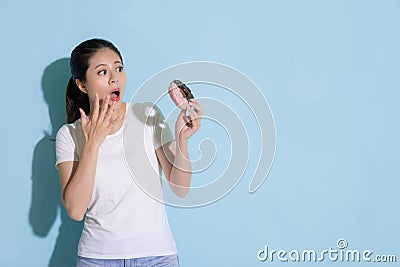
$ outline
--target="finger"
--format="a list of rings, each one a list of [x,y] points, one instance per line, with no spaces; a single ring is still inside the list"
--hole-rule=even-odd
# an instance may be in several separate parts
[[[201,108],[200,102],[196,99],[192,99],[188,102],[191,103],[192,103],[196,105],[196,106],[200,106]]]
[[[105,115],[109,108],[109,103],[110,97],[108,94],[102,104],[101,111],[99,115],[99,118],[103,120],[105,116]]]
[[[113,129],[116,125],[123,117],[123,115],[121,115],[119,116],[112,121],[110,123],[110,128]]]
[[[182,117],[181,118],[185,116],[186,116],[187,109],[181,109],[180,114],[179,113],[178,117]]]
[[[197,100],[192,100],[194,101],[189,102],[190,109],[193,109],[201,116],[203,112],[203,109],[200,104]]]
[[[193,122],[191,117],[189,116],[185,116],[187,115],[183,116],[183,120],[184,120],[186,126],[190,128],[194,127],[193,126]]]
[[[201,117],[195,110],[189,109],[190,117],[191,118],[190,120],[192,125],[191,126],[192,130],[196,130],[200,127],[201,121]]]
[[[99,97],[97,92],[95,96],[95,100],[92,116],[92,122],[97,122],[98,117],[99,113]]]
[[[183,102],[179,104],[178,107],[182,110],[186,110],[189,106],[188,101],[181,101]]]
[[[197,104],[199,104],[199,101],[196,99],[190,99],[190,102]]]
[[[81,117],[81,123],[83,128],[86,126],[87,122],[87,118],[85,113],[80,107],[79,110]]]
[[[110,104],[106,112],[105,116],[109,119],[110,119],[110,118],[114,112],[115,111],[115,107],[116,101],[112,101],[111,106]]]
[[[190,115],[190,108],[188,105],[187,109],[181,111],[180,118],[178,119],[183,119],[185,123],[186,126],[190,128],[193,126],[192,123],[192,117]],[[189,115],[187,115],[187,111],[189,111]]]
[[[193,119],[197,119],[200,120],[201,116],[202,115],[198,113],[197,110],[190,108],[188,110],[190,115]]]

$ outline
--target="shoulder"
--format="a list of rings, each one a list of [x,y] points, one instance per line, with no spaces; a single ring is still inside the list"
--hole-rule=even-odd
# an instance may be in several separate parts
[[[159,109],[155,103],[151,102],[141,102],[139,103],[133,102],[128,104],[128,109],[135,110],[133,111],[144,113],[144,114],[147,113],[153,109],[159,110]]]
[[[58,130],[57,135],[63,135],[72,134],[72,133],[77,131],[78,128],[80,128],[80,120],[78,120],[73,123],[65,124]]]
[[[151,102],[144,102],[140,103],[130,103],[129,106],[128,110],[130,111],[129,113],[134,115],[142,121],[146,121],[153,120],[159,117],[160,117],[161,112],[160,110],[155,103]]]
[[[56,137],[56,141],[67,140],[73,140],[79,138],[80,135],[81,137],[81,124],[80,120],[78,120],[73,123],[68,124],[64,124],[58,131]]]

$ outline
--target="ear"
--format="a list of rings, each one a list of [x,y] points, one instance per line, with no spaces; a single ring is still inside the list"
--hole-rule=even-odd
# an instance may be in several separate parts
[[[82,92],[87,94],[88,92],[83,82],[82,82],[78,79],[76,79],[75,82],[78,87]]]

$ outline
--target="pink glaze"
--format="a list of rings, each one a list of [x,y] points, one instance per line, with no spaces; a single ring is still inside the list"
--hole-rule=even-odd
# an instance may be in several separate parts
[[[173,82],[172,81],[169,85],[168,90],[170,96],[174,103],[180,108],[185,110],[187,107],[188,102],[186,98],[182,97],[179,87]]]

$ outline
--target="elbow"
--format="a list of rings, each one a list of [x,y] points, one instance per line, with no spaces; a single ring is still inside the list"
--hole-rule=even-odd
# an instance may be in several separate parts
[[[190,190],[190,182],[191,176],[187,177],[186,177],[178,179],[168,179],[168,181],[173,193],[180,198],[185,198],[188,194]]]
[[[84,219],[85,213],[86,212],[83,212],[77,208],[75,207],[71,207],[71,206],[64,203],[64,206],[67,213],[69,217],[73,220],[78,221],[82,221]]]
[[[84,218],[84,214],[76,212],[72,212],[67,210],[67,212],[70,218],[75,221],[82,221]]]
[[[183,187],[185,188],[179,188],[179,189],[175,191],[175,194],[180,198],[185,198],[189,192],[189,188]]]

